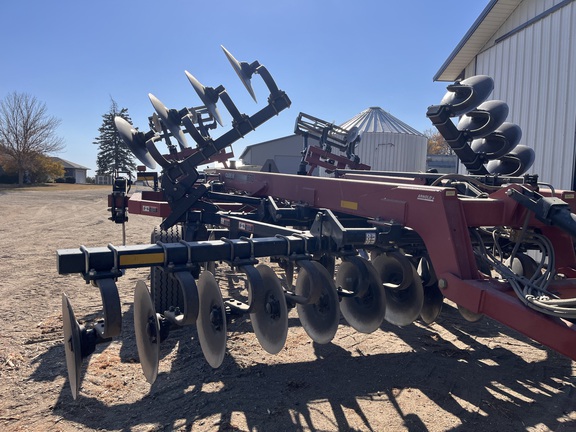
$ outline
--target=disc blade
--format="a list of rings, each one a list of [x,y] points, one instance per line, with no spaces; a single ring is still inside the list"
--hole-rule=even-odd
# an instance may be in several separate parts
[[[183,301],[181,310],[182,314],[175,317],[176,321],[176,324],[182,326],[194,324],[197,320],[198,315],[199,303],[198,290],[193,275],[188,271],[180,271],[174,272],[173,277],[178,281]]]
[[[138,159],[146,166],[151,169],[156,169],[156,163],[147,150],[143,135],[137,131],[130,123],[120,116],[115,116],[115,125],[122,140],[132,152],[135,156]]]
[[[467,321],[472,323],[477,322],[481,319],[482,319],[484,315],[470,311],[470,310],[460,305],[457,305],[459,313],[460,313],[463,318]]]
[[[169,111],[163,103],[157,98],[153,94],[149,93],[148,95],[151,102],[155,110],[159,117],[170,131],[179,144],[182,149],[189,147],[185,136],[179,125],[174,122],[170,117]]]
[[[316,288],[320,288],[320,294],[318,299],[314,303],[306,304],[297,304],[296,307],[300,321],[304,329],[311,339],[320,344],[325,344],[331,341],[335,335],[337,330],[340,316],[338,296],[333,280],[325,267],[315,261],[300,261],[300,271],[299,271],[295,290],[296,294],[305,297],[309,297],[310,292]]]
[[[256,312],[250,314],[252,325],[259,342],[265,351],[271,354],[278,354],[284,346],[287,337],[288,325],[288,312],[283,290],[280,281],[273,270],[269,267],[261,264],[256,267],[261,276],[263,284],[262,290],[264,306],[255,308]]]
[[[73,399],[76,400],[80,388],[81,380],[81,365],[82,361],[81,350],[81,341],[80,336],[81,330],[80,326],[75,317],[72,306],[67,296],[63,292],[62,298],[63,334],[67,371]]]
[[[417,319],[423,306],[424,296],[424,291],[422,283],[416,270],[412,264],[408,262],[403,263],[398,260],[407,260],[407,258],[399,254],[381,254],[372,262],[385,288],[387,301],[385,318],[389,323],[400,326],[405,326],[410,324]],[[391,285],[398,286],[407,286],[404,288],[392,288]]]
[[[140,280],[136,284],[134,295],[134,318],[135,334],[138,353],[142,369],[147,381],[152,385],[155,381],[158,373],[160,346],[160,326],[158,317],[155,310],[153,302],[145,282]]]
[[[504,123],[509,111],[509,107],[505,102],[498,100],[491,100],[481,104],[475,109],[463,115],[457,125],[458,130],[465,132],[470,138],[479,138],[484,137],[494,132]]]
[[[424,299],[422,308],[420,312],[420,316],[424,323],[429,324],[433,323],[438,317],[441,311],[443,303],[444,298],[437,284],[433,284],[425,287],[424,290]]]
[[[450,85],[447,87],[448,91],[441,101],[440,105],[449,105],[452,117],[462,115],[469,111],[474,109],[487,99],[493,89],[494,85],[493,79],[486,75],[476,75]]]
[[[208,271],[203,271],[200,276],[197,284],[200,304],[197,325],[198,335],[203,354],[211,367],[218,368],[222,363],[225,355],[227,334],[226,336],[226,321],[225,308],[219,287],[213,274]]]
[[[287,261],[284,268],[285,273],[286,283],[289,289],[292,290],[294,279],[294,265],[293,261]]]
[[[520,176],[530,169],[534,162],[535,158],[535,153],[533,149],[524,145],[518,145],[506,155],[499,159],[490,161],[487,165],[487,170],[492,174],[498,174],[512,176]]]
[[[532,278],[533,275],[537,272],[538,268],[538,263],[531,257],[523,253],[518,253],[512,261],[511,265],[509,257],[504,263],[511,268],[511,269],[516,275],[523,276],[528,279]]]
[[[336,286],[359,294],[353,297],[343,297],[340,303],[340,309],[347,322],[356,330],[363,333],[371,333],[378,329],[384,320],[386,311],[386,295],[380,279],[374,267],[366,260],[360,257],[350,257],[340,264],[336,279]]]
[[[514,149],[521,139],[522,133],[521,128],[516,124],[508,122],[504,122],[497,130],[485,137],[472,140],[470,146],[475,153],[483,153],[485,158],[490,159],[498,159]]]
[[[214,100],[208,96],[206,91],[206,87],[201,84],[194,76],[187,71],[185,71],[186,76],[203,103],[214,118],[222,127],[223,123],[216,105]]]
[[[319,263],[327,270],[329,275],[330,275],[333,280],[333,278],[335,274],[336,264],[336,259],[334,255],[327,254],[323,254],[318,260],[318,264]]]
[[[437,284],[438,280],[433,267],[430,261],[429,257],[425,256],[419,260],[417,271],[425,288],[432,285]]]
[[[225,47],[221,45],[221,47],[233,68],[236,73],[251,96],[256,103],[257,101],[254,91],[251,84],[251,77],[252,73],[249,69],[250,67],[246,62],[241,63],[237,60],[234,57]]]

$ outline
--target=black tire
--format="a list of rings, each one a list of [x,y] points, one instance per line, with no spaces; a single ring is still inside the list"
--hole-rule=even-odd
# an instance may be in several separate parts
[[[169,273],[162,270],[162,267],[151,267],[150,279],[151,289],[151,293],[155,308],[158,313],[162,313],[172,307],[178,307],[182,310],[184,305],[182,293],[178,282],[175,278],[171,277]],[[151,235],[151,243],[154,244],[159,241],[167,243],[176,243],[180,241],[181,237],[181,226],[175,225],[167,230],[163,230],[158,226],[155,227]]]

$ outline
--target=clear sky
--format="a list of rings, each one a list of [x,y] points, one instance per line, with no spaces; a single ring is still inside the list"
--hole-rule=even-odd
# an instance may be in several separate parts
[[[111,98],[128,109],[135,126],[147,132],[148,116],[154,112],[147,95],[153,92],[169,109],[202,105],[183,72],[188,69],[204,86],[224,85],[240,111],[250,115],[264,106],[268,93],[259,76],[254,76],[252,81],[259,103],[254,103],[229,64],[220,47],[224,46],[240,61],[258,61],[267,67],[279,86],[292,99],[292,107],[233,145],[237,158],[247,145],[291,134],[299,111],[340,124],[369,107],[377,105],[421,132],[432,127],[425,115],[428,106],[439,103],[448,83],[433,83],[432,78],[490,0],[357,0],[353,1],[327,0],[267,0],[219,1],[177,0],[155,1],[143,0],[55,1],[19,0],[0,2],[0,39],[2,43],[0,75],[0,99],[13,91],[29,93],[47,105],[48,113],[63,121],[58,131],[67,146],[58,156],[95,170],[98,147],[93,142],[102,123],[102,115],[109,111]],[[226,128],[230,127],[231,118],[220,102],[219,107]],[[212,135],[217,138],[226,129],[218,128]]]

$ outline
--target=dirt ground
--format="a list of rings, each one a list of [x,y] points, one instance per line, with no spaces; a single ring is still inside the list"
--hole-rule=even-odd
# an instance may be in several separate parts
[[[107,220],[107,189],[81,188],[70,189],[0,190],[0,285],[2,326],[0,333],[0,431],[189,431],[576,431],[576,363],[486,318],[475,324],[467,323],[452,306],[446,304],[437,323],[427,326],[418,322],[401,329],[385,323],[371,335],[355,333],[343,319],[332,344],[315,345],[300,327],[295,309],[290,312],[290,325],[286,347],[275,357],[264,352],[257,343],[248,318],[235,319],[228,327],[228,350],[223,365],[214,371],[204,360],[194,326],[175,331],[162,343],[159,377],[152,387],[146,382],[139,365],[133,329],[133,288],[137,280],[147,278],[146,270],[130,270],[117,282],[123,307],[123,335],[107,345],[99,345],[95,353],[84,362],[82,387],[77,401],[72,399],[66,372],[62,335],[61,294],[67,292],[80,322],[93,320],[101,314],[100,294],[77,275],[61,276],[56,273],[56,249],[122,244],[121,227]],[[127,244],[148,243],[155,219],[131,214],[127,227]],[[225,296],[231,286],[240,287],[246,282],[219,266],[218,279]]]

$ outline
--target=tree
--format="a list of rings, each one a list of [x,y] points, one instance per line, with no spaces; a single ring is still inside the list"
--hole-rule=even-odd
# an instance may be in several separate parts
[[[32,183],[44,183],[50,180],[63,177],[65,174],[65,170],[63,164],[49,157],[39,155],[34,165],[34,169],[30,173],[30,179]]]
[[[433,129],[427,129],[424,133],[428,140],[427,145],[427,154],[446,155],[453,155],[454,153],[450,145],[446,142],[444,138],[437,130]]]
[[[44,183],[52,179],[64,176],[65,172],[63,165],[50,157],[38,154],[31,158],[30,164],[30,168],[26,170],[26,179],[32,183]],[[14,174],[18,175],[18,168],[13,159],[12,159],[0,154],[0,165],[8,175]]]
[[[55,117],[48,115],[46,105],[29,94],[13,92],[0,101],[0,155],[4,165],[9,167],[5,171],[11,170],[18,173],[18,182],[21,186],[24,182],[24,176],[27,171],[33,171],[40,157],[45,157],[49,154],[61,151],[64,147],[62,138],[56,135],[56,131],[61,121]]]
[[[117,103],[111,98],[111,104],[109,112],[102,115],[103,120],[99,132],[100,134],[93,143],[99,146],[99,150],[97,158],[97,175],[114,175],[119,171],[134,171],[136,167],[131,150],[126,146],[119,136],[115,125],[114,118],[118,115],[131,123],[127,108],[118,109]]]

